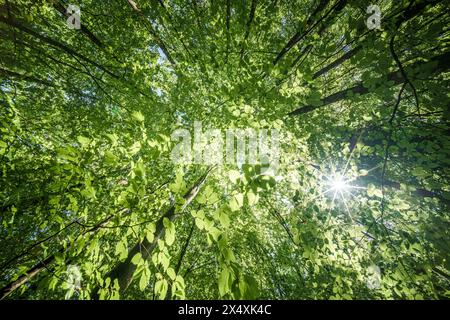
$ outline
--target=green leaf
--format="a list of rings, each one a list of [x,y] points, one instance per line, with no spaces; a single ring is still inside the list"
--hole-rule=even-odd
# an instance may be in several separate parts
[[[141,148],[141,143],[138,141],[137,141],[129,148],[128,153],[132,156],[139,152]]]
[[[366,176],[368,174],[368,170],[360,170],[359,172],[359,176]]]
[[[259,196],[252,191],[251,190],[247,192],[248,205],[249,204],[251,206],[255,205],[258,201],[259,200]]]
[[[367,193],[369,197],[375,196],[381,198],[383,197],[382,191],[374,186],[373,184],[369,184],[367,189]]]
[[[131,263],[136,264],[134,265],[138,265],[141,262],[142,258],[142,256],[140,252],[138,253],[136,253],[131,260]]]
[[[105,162],[109,164],[113,165],[117,163],[118,159],[111,151],[107,150],[106,152],[105,150]]]
[[[159,262],[160,262],[164,270],[167,270],[170,263],[170,259],[167,255],[162,252],[161,251],[158,255]]]
[[[230,224],[230,220],[227,213],[225,211],[221,210],[218,217],[220,223],[223,227],[228,228]]]
[[[121,241],[116,244],[115,253],[115,254],[119,256],[119,260],[121,260],[121,261],[127,258],[128,254],[128,250],[125,243],[122,241]]]
[[[106,135],[111,143],[112,147],[115,147],[118,143],[118,138],[117,134],[113,133],[114,134],[106,134]]]
[[[200,230],[204,229],[204,224],[203,220],[199,218],[195,218],[195,223],[199,230],[200,228]]]
[[[222,231],[217,228],[212,226],[213,227],[208,228],[208,230],[209,234],[213,237],[214,241],[218,241],[219,237],[222,233]]]
[[[241,176],[239,172],[235,170],[230,170],[228,174],[229,178],[230,178],[231,182],[236,183],[240,177]]]
[[[185,282],[182,276],[178,275],[177,274],[175,281],[179,283],[182,287],[185,287]]]
[[[77,139],[78,143],[79,142],[83,149],[87,148],[89,145],[91,141],[92,140],[88,138],[83,136],[78,136]]]
[[[200,195],[198,195],[196,199],[198,203],[203,204],[211,204],[215,203],[218,199],[218,197],[217,195],[210,186],[207,186],[202,192]]]
[[[135,165],[133,171],[135,175],[143,180],[147,179],[146,178],[146,175],[144,165],[142,161],[138,161]]]
[[[174,183],[169,184],[169,188],[173,193],[177,194],[182,193],[185,191],[186,187],[186,185],[184,181],[183,180],[183,172],[180,170],[178,170],[176,174],[175,180]]]
[[[235,262],[236,260],[236,259],[231,249],[229,248],[225,248],[222,250],[222,254],[225,260],[225,261],[230,262]]]
[[[243,206],[244,196],[242,193],[240,193],[236,195],[231,199],[229,204],[230,208],[233,212],[238,210]]]
[[[154,239],[154,233],[149,230],[148,230],[146,234],[146,238],[149,243],[152,243]]]
[[[174,269],[169,267],[166,271],[167,274],[171,280],[175,280],[176,275]]]
[[[139,122],[143,122],[145,119],[144,115],[139,111],[136,111],[132,113],[132,117]]]
[[[168,285],[167,280],[163,279],[156,281],[155,286],[155,291],[158,296],[159,299],[161,300],[165,299],[167,293],[168,287]]]
[[[175,226],[169,219],[165,217],[163,220],[163,222],[165,229],[165,241],[168,246],[171,246],[173,243],[175,239]]]
[[[228,279],[229,281],[229,272],[227,268],[224,268],[221,272],[219,276],[218,282],[219,292],[220,296],[223,297],[229,290]]]
[[[149,282],[149,277],[148,277],[146,269],[144,269],[141,275],[139,282],[139,289],[142,291],[144,291],[146,288]]]

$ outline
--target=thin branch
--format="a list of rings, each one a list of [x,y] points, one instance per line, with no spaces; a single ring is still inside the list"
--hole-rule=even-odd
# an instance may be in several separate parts
[[[413,91],[416,103],[417,111],[420,117],[419,97],[418,99],[418,97],[415,86],[412,83],[408,77],[404,69],[402,64],[399,59],[395,51],[394,46],[395,37],[396,35],[394,34],[391,39],[390,42],[390,50],[393,57],[397,65],[397,66],[405,81],[405,82],[409,84]]]

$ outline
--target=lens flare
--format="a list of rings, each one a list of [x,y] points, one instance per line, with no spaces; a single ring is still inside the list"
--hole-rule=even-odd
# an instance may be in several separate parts
[[[329,184],[332,190],[339,192],[347,190],[349,186],[347,181],[341,176],[340,175],[336,175],[336,176],[332,178]]]

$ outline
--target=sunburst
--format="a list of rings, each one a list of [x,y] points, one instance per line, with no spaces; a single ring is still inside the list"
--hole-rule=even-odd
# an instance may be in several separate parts
[[[346,172],[342,173],[338,172],[334,172],[329,175],[325,176],[324,183],[324,187],[325,191],[322,192],[321,195],[325,195],[329,194],[332,195],[332,208],[335,204],[337,200],[343,203],[346,212],[350,219],[354,221],[347,203],[349,196],[355,197],[354,191],[358,189],[364,189],[364,188],[352,184],[354,178],[345,176]]]

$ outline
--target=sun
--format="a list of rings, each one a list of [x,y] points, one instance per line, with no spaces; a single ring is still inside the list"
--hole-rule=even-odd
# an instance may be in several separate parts
[[[355,196],[354,192],[358,189],[363,189],[365,188],[352,184],[355,178],[345,175],[349,172],[341,171],[334,170],[327,175],[322,175],[322,184],[323,191],[317,196],[328,196],[332,197],[330,209],[339,203],[343,204],[345,211],[351,220],[353,220],[349,207],[347,203],[350,198]]]
[[[345,178],[340,175],[337,175],[330,179],[329,185],[331,190],[333,190],[337,192],[347,191],[351,186],[347,183],[350,181],[343,179]]]
[[[337,198],[338,198],[346,204],[346,197],[354,195],[352,192],[354,189],[358,189],[362,188],[351,184],[354,179],[350,177],[347,177],[338,172],[336,172],[325,178],[325,191],[321,194],[333,194],[333,198],[332,202],[334,203]]]

